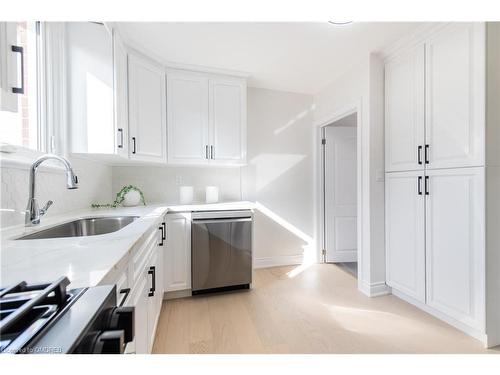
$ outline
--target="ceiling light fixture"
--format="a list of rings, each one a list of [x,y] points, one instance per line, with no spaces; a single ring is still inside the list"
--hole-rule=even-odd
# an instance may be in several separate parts
[[[343,26],[353,23],[353,21],[328,21],[328,23],[336,26]]]

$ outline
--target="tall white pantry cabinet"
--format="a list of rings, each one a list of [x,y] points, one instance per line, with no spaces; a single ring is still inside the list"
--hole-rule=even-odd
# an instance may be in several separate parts
[[[386,255],[386,279],[394,294],[440,318],[491,346],[500,344],[500,212],[500,126],[499,119],[500,57],[500,26],[496,24],[472,23],[455,23],[438,25],[387,58],[385,66],[385,155]]]

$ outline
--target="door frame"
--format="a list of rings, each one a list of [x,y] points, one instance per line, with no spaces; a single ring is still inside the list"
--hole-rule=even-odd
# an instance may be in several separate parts
[[[362,240],[363,236],[362,213],[362,189],[363,185],[362,166],[362,117],[361,98],[359,101],[334,112],[329,116],[320,121],[315,124],[314,144],[315,154],[316,212],[316,220],[317,226],[316,231],[317,239],[317,258],[320,263],[325,263],[322,252],[325,247],[325,222],[324,217],[325,213],[324,180],[324,156],[322,142],[324,127],[330,125],[339,120],[354,113],[357,113],[356,136],[357,151],[356,154],[357,159],[356,163],[357,167],[356,175],[357,193],[357,242],[358,286],[363,279],[362,275],[363,269],[363,244]]]

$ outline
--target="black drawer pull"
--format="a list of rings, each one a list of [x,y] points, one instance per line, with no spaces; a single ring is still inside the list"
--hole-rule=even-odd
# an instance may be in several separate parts
[[[118,148],[123,148],[123,130],[122,128],[118,128],[118,132],[120,133],[120,143],[118,144]]]
[[[125,294],[120,302],[119,307],[122,307],[125,303],[130,293],[131,289],[129,288],[124,288],[119,291],[120,294]]]
[[[161,242],[157,245],[159,246],[163,246],[164,244],[165,235],[164,230],[165,232],[164,228],[163,224],[157,228],[161,231]]]
[[[429,195],[429,185],[428,187],[429,176],[425,176],[425,195]]]
[[[417,152],[418,160],[418,164],[421,165],[422,165],[422,146],[420,145],[419,144]]]
[[[429,153],[429,146],[427,143],[425,146],[425,164],[429,164],[428,151]]]
[[[148,294],[149,298],[150,297],[154,296],[155,292],[155,286],[156,282],[155,277],[155,266],[150,266],[149,271],[148,269],[148,274],[151,275],[152,275],[152,285]]]
[[[422,195],[422,188],[421,184],[422,180],[422,176],[418,176],[417,187],[418,191],[418,195]]]
[[[132,138],[133,147],[132,154],[136,154],[136,139],[137,138],[133,137]]]
[[[166,224],[164,221],[162,224],[163,230],[162,235],[162,239],[163,241],[166,240]]]
[[[21,74],[21,87],[13,87],[11,91],[15,94],[23,94],[25,93],[24,80],[24,50],[22,46],[11,45],[11,51],[14,52],[20,53],[21,61],[20,66]]]

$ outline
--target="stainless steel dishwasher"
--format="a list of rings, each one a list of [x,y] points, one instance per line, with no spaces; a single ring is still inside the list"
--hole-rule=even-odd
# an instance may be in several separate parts
[[[191,248],[192,254],[192,295],[203,293],[243,288],[248,289],[252,281],[252,233],[253,215],[251,210],[239,210],[237,211],[216,211],[194,212],[192,216]]]

